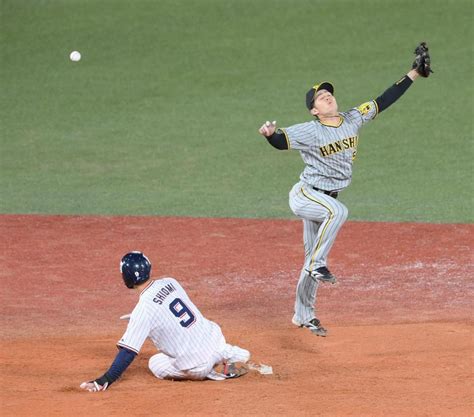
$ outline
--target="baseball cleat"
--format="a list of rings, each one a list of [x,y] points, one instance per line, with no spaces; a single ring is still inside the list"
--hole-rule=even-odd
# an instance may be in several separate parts
[[[323,266],[318,268],[314,271],[309,272],[312,278],[316,279],[322,282],[326,282],[328,283],[335,284],[337,281],[336,277],[329,271],[327,267]]]
[[[292,321],[293,324],[299,327],[303,327],[307,328],[314,334],[318,336],[326,337],[328,332],[327,331],[323,326],[322,328],[320,321],[316,318],[311,319],[309,322],[303,324],[298,322],[293,318]]]
[[[225,375],[226,379],[237,378],[247,374],[248,370],[248,369],[244,364],[240,363],[230,363],[226,362],[224,363],[224,367],[223,374]]]
[[[208,374],[206,378],[211,380],[220,381],[228,379],[232,379],[237,378],[243,376],[248,373],[248,366],[240,362],[233,363],[226,361],[215,365],[214,369]]]

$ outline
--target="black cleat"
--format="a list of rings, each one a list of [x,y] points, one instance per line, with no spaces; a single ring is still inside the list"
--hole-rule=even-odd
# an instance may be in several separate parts
[[[309,329],[312,333],[318,336],[326,337],[327,335],[327,331],[323,326],[322,328],[320,321],[316,318],[312,318],[309,322],[302,324],[298,322],[294,319],[293,318],[292,323],[300,327],[304,327]]]
[[[309,272],[312,278],[316,279],[322,282],[326,282],[328,283],[335,284],[337,281],[336,277],[329,271],[327,267],[323,266],[316,269],[315,271]]]
[[[248,373],[248,368],[245,364],[241,363],[229,363],[225,362],[224,365],[223,374],[225,375],[226,379],[237,378],[243,376]]]

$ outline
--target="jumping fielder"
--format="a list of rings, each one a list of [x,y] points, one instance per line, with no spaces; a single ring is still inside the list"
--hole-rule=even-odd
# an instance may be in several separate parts
[[[119,351],[115,359],[107,372],[95,380],[81,383],[80,387],[91,392],[104,391],[121,376],[139,352],[148,336],[160,352],[152,356],[149,361],[149,369],[158,379],[187,380],[221,380],[238,377],[246,373],[246,369],[234,365],[238,363],[246,363],[250,357],[249,351],[226,343],[220,327],[215,323],[206,319],[192,302],[180,284],[173,278],[150,279],[151,264],[145,255],[139,252],[130,252],[122,258],[120,268],[125,285],[136,290],[139,295],[139,301],[130,316],[130,321],[124,334],[117,344]],[[213,367],[222,364],[223,372],[217,372]]]
[[[427,44],[423,42],[415,50],[416,57],[411,70],[376,99],[362,104],[345,112],[339,112],[332,83],[326,82],[318,83],[306,93],[306,106],[315,119],[311,121],[284,128],[276,128],[276,122],[267,122],[260,127],[259,133],[264,136],[273,147],[281,150],[294,149],[299,151],[305,164],[300,180],[291,190],[289,196],[289,204],[293,212],[303,220],[304,233],[305,260],[296,290],[295,312],[292,321],[296,326],[309,328],[315,335],[326,336],[327,332],[315,315],[315,303],[319,281],[323,282],[336,283],[336,278],[327,267],[327,257],[339,231],[348,216],[348,209],[337,200],[338,194],[350,184],[352,176],[352,163],[356,156],[359,137],[359,129],[400,98],[418,76],[427,77],[432,73]]]

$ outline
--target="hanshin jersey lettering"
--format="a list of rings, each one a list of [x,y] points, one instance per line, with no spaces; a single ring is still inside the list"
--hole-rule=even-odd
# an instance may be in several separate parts
[[[311,186],[328,191],[345,189],[350,183],[352,178],[352,163],[357,152],[358,140],[358,130],[365,124],[375,118],[378,112],[376,101],[370,101],[345,112],[339,113],[340,121],[338,126],[331,126],[324,124],[319,120],[315,120],[280,129],[287,138],[289,149],[299,150],[302,158],[306,166],[299,179]]]
[[[164,278],[151,282],[142,292],[138,303],[131,314],[129,323],[125,333],[117,344],[138,353],[148,336],[157,348],[157,349],[175,360],[174,365],[181,370],[189,369],[209,361],[215,353],[223,350],[226,345],[221,329],[216,323],[206,319],[192,302],[180,284],[174,278]]]

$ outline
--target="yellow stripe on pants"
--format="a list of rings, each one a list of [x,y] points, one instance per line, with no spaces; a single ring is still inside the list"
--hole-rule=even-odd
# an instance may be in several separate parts
[[[314,252],[311,258],[311,261],[309,267],[309,271],[312,272],[312,267],[315,261],[316,255],[321,245],[322,240],[325,232],[327,228],[331,222],[334,218],[334,213],[331,209],[331,208],[315,198],[305,193],[304,189],[302,188],[301,187],[301,191],[304,196],[310,200],[317,203],[321,205],[325,208],[330,212],[330,216],[326,224],[321,232],[320,237],[317,244]]]

